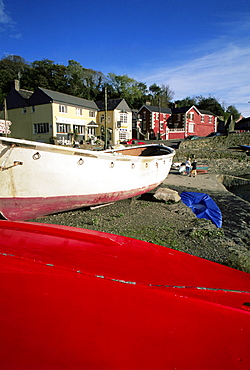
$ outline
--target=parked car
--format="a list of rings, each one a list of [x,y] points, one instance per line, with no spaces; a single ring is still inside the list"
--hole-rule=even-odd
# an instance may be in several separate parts
[[[186,137],[185,140],[195,140],[201,138],[199,136],[195,135],[190,135]]]
[[[142,145],[146,144],[146,143],[137,139],[132,139],[128,141],[127,140],[127,144],[132,145],[130,144]]]
[[[212,137],[221,136],[222,134],[218,132],[213,132],[211,133],[205,137]]]

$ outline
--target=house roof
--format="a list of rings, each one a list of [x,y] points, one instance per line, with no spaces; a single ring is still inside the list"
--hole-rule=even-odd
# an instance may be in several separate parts
[[[131,110],[126,101],[124,98],[119,98],[115,99],[108,99],[107,104],[107,110],[110,111],[117,109],[127,109],[125,110],[131,111]],[[103,101],[98,101],[96,103],[100,111],[104,111],[105,109],[105,102]]]
[[[143,105],[144,106],[139,109],[140,112],[143,108],[145,108],[151,112],[157,112],[166,113],[171,115],[171,109],[169,108],[161,107],[157,106]]]
[[[33,91],[24,90],[22,89],[18,89],[20,90],[15,90],[25,99],[29,99],[30,97],[33,93]]]
[[[98,110],[98,108],[95,102],[94,101],[81,98],[66,94],[54,91],[39,87],[38,89],[48,96],[54,101],[68,104],[78,106],[87,108],[95,110]]]
[[[211,115],[216,116],[213,113],[207,110],[202,110],[193,105],[191,106],[187,106],[179,108],[173,108],[172,110],[172,114],[175,114],[186,113],[193,108],[199,113],[202,114],[207,115]]]
[[[199,109],[200,113],[206,115],[211,115],[215,116],[215,114],[210,111],[206,110],[203,110]]]

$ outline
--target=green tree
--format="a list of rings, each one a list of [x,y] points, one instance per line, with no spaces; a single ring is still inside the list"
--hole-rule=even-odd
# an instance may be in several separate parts
[[[28,65],[26,67],[23,73],[21,87],[30,90],[34,91],[37,87],[41,87],[56,91],[62,92],[66,93],[67,91],[66,68],[66,67],[62,65],[56,64],[52,61],[47,59],[44,59],[40,61],[35,61]]]
[[[4,98],[10,90],[11,84],[11,82],[15,80],[16,79],[20,79],[24,70],[26,67],[27,63],[22,57],[15,55],[10,55],[6,57],[5,57],[0,60],[0,77],[1,75],[0,82],[0,101],[3,101]]]
[[[226,111],[228,114],[229,112],[231,116],[232,115],[234,120],[238,120],[240,118],[240,114],[238,110],[236,109],[234,105],[231,105],[227,107]]]
[[[192,98],[188,96],[184,99],[175,101],[175,105],[179,108],[190,106],[196,105],[197,103],[197,101],[195,97]]]
[[[198,109],[199,109],[207,110],[213,113],[217,116],[223,116],[224,112],[224,110],[223,108],[217,99],[211,96],[210,96],[207,98],[206,98],[202,96],[199,96],[195,99],[197,99],[197,105]]]
[[[159,86],[155,83],[150,86],[149,87],[149,94],[148,96],[153,106],[157,106],[159,105],[163,107],[168,107],[174,95],[174,93],[170,88],[168,85],[163,85]]]
[[[68,65],[66,71],[66,77],[69,88],[69,94],[74,96],[83,97],[83,88],[84,70],[80,63],[77,62],[73,60],[68,60]]]
[[[137,81],[131,78],[126,75],[117,75],[113,73],[109,73],[107,76],[107,85],[110,98],[123,98],[127,101],[128,105],[132,108],[137,108],[143,104],[146,100],[147,88],[146,84]]]

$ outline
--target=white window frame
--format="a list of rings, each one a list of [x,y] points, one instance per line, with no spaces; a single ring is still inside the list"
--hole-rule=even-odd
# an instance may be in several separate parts
[[[209,116],[209,124],[212,124],[212,116]]]
[[[127,124],[128,122],[128,114],[126,113],[120,113],[120,119],[121,125],[123,123]]]
[[[76,115],[78,116],[82,116],[82,108],[76,108]]]
[[[70,131],[70,126],[69,124],[57,123],[57,133],[69,133]]]
[[[194,121],[194,112],[190,112],[189,115],[190,120],[193,121]]]
[[[83,135],[85,134],[85,126],[81,125],[73,125],[73,131],[78,134]]]
[[[195,123],[191,122],[189,122],[188,127],[188,132],[190,133],[194,133],[195,131]]]
[[[65,113],[66,115],[67,111],[67,106],[65,105],[61,105],[60,103],[59,108],[59,112],[61,113]]]
[[[119,140],[122,141],[127,140],[128,138],[128,134],[127,130],[121,129],[119,131]]]
[[[96,114],[96,112],[94,111],[89,111],[89,117],[95,118]]]
[[[49,133],[49,123],[35,123],[33,126],[33,132],[34,134]]]
[[[201,115],[201,122],[203,123],[205,120],[204,115]]]

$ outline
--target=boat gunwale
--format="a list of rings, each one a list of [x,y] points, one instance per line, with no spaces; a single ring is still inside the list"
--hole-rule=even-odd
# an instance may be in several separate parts
[[[166,156],[173,157],[175,154],[175,150],[162,144],[149,144],[119,148],[104,150],[96,151],[88,149],[77,149],[69,147],[62,147],[62,146],[44,143],[25,140],[13,138],[0,137],[0,144],[10,146],[14,144],[16,148],[26,148],[36,150],[40,150],[46,152],[56,153],[68,155],[74,155],[95,158],[108,158],[119,159],[129,157],[133,158],[137,157],[150,158],[154,157],[157,158],[165,158]],[[145,155],[135,155],[123,153],[125,151],[137,151],[141,152],[143,148],[155,148],[165,149],[167,153],[161,153],[157,155],[153,154],[149,156]],[[116,157],[115,154],[120,155],[120,157]]]

